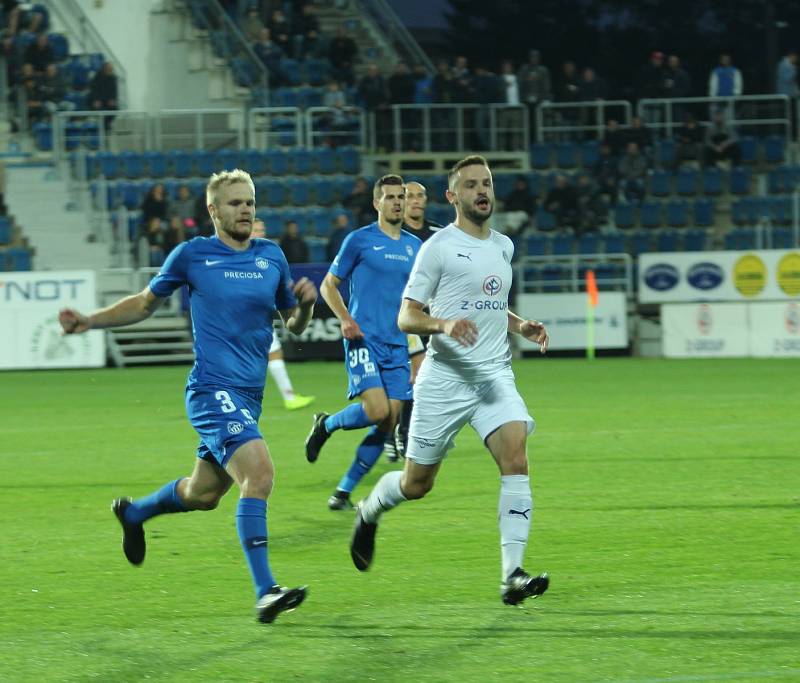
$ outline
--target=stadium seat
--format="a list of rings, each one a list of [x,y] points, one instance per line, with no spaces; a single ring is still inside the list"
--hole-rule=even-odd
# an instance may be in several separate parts
[[[671,194],[671,184],[672,174],[665,170],[656,169],[650,174],[650,194],[658,197],[662,197]]]
[[[536,219],[535,221],[537,229],[542,230],[552,230],[556,228],[556,216],[540,206],[536,213]]]
[[[662,204],[658,201],[647,200],[642,203],[640,209],[640,223],[642,227],[649,228],[656,228],[661,226],[662,222]]]
[[[69,55],[69,42],[67,37],[60,33],[49,33],[48,38],[55,62],[58,63],[64,61]]]
[[[676,228],[679,227],[685,227],[689,221],[689,205],[687,201],[683,199],[676,199],[668,202],[666,206],[666,224],[670,227]]]
[[[756,139],[752,136],[741,136],[739,139],[739,143],[742,163],[748,164],[752,164],[756,162],[758,158],[758,144]]]
[[[764,157],[767,163],[783,163],[785,158],[786,138],[779,136],[773,135],[767,137],[764,141]]]
[[[298,148],[289,151],[289,161],[293,173],[297,175],[309,175],[312,171],[312,156],[309,150]]]
[[[571,142],[561,142],[556,145],[556,165],[560,168],[575,168],[578,164],[578,149],[577,145]]]
[[[673,252],[678,251],[678,237],[679,233],[675,230],[667,228],[664,228],[657,233],[656,238],[656,250],[659,252]]]
[[[311,180],[315,203],[324,206],[329,206],[336,202],[336,187],[332,178],[326,177],[316,177]]]
[[[160,151],[148,151],[143,154],[143,159],[146,166],[147,172],[152,178],[164,178],[167,174],[167,159],[164,153]]]
[[[24,247],[9,247],[6,252],[9,267],[11,271],[28,271],[32,270],[32,256],[30,250]]]
[[[603,251],[608,254],[618,254],[626,252],[624,240],[624,235],[617,233],[606,234],[604,240]]]
[[[526,293],[534,291],[541,285],[542,275],[542,271],[540,267],[531,265],[526,265],[522,270],[522,280],[519,284],[521,291]]]
[[[238,150],[228,149],[219,149],[214,154],[214,167],[219,170],[232,170],[243,167],[242,156]]]
[[[768,211],[769,217],[773,225],[787,225],[791,224],[793,217],[793,200],[789,197],[770,197],[764,199]]]
[[[527,173],[527,177],[528,183],[531,195],[535,197],[539,196],[541,189],[541,174],[535,171]]]
[[[274,177],[281,177],[287,175],[289,171],[288,155],[284,152],[280,150],[268,150],[266,153],[266,160],[267,172]]]
[[[32,125],[32,131],[36,146],[39,150],[46,151],[52,150],[52,127],[50,123],[39,122]]]
[[[308,240],[310,263],[324,263],[327,261],[326,250],[326,241],[323,239],[312,239],[314,238]]]
[[[715,208],[713,200],[702,198],[700,198],[694,201],[693,207],[694,225],[700,227],[711,227],[714,223],[714,214]]]
[[[323,175],[334,174],[337,170],[336,158],[334,152],[329,148],[324,147],[311,150],[312,162],[314,171]]]
[[[293,178],[288,180],[287,179],[288,194],[289,202],[296,206],[307,206],[310,202],[310,183],[306,182],[306,180],[301,178]]]
[[[127,151],[119,154],[119,159],[122,169],[122,175],[129,179],[139,179],[145,175],[145,168],[143,155],[137,152]]]
[[[567,287],[566,282],[570,276],[568,268],[560,265],[552,264],[544,266],[541,271],[542,291],[547,292],[557,292],[564,291]]]
[[[723,189],[722,184],[722,172],[717,167],[710,167],[703,170],[702,175],[702,190],[703,194],[716,196],[721,194]]]
[[[526,252],[527,256],[541,256],[545,255],[548,244],[548,240],[544,235],[536,234],[532,234],[527,237],[525,242]]]
[[[116,154],[108,152],[99,152],[96,156],[99,174],[109,180],[117,178],[119,174],[119,160]]]
[[[361,172],[360,163],[360,157],[358,151],[352,147],[339,147],[336,151],[336,156],[338,160],[338,164],[339,168],[342,173],[355,175]]]
[[[261,183],[258,189],[259,194],[258,201],[259,204],[264,204],[268,206],[281,206],[286,203],[287,189],[282,180],[271,179]]]
[[[328,80],[329,72],[328,61],[323,59],[310,58],[305,60],[303,67],[306,81],[313,86],[320,86],[325,84]]]
[[[638,231],[631,236],[630,245],[630,250],[633,255],[636,256],[640,254],[650,252],[652,249],[652,234],[647,231]]]
[[[578,241],[577,249],[579,254],[594,254],[599,253],[599,238],[597,234],[598,233],[591,232],[581,235]]]
[[[591,168],[596,163],[599,158],[599,142],[591,140],[589,141],[585,141],[581,146],[581,165],[585,168]]]
[[[684,249],[687,251],[703,251],[707,249],[708,235],[705,230],[692,229],[687,231],[684,236]]]
[[[430,219],[442,225],[449,225],[455,218],[454,210],[452,206],[448,204],[429,204],[426,211]]]
[[[662,167],[671,167],[675,160],[675,142],[671,139],[665,138],[658,141],[656,145],[656,163]]]
[[[198,150],[193,153],[194,170],[196,174],[204,177],[208,177],[217,170],[215,166],[215,156],[211,151],[205,150]]]
[[[778,226],[771,229],[770,233],[771,249],[789,249],[793,248],[793,240],[792,229]]]
[[[11,223],[10,219],[6,216],[0,216],[0,244],[5,245],[10,244],[12,236]]]
[[[724,240],[724,245],[726,250],[749,250],[754,249],[756,244],[755,231],[753,228],[736,228],[726,233]]]
[[[535,143],[531,145],[531,165],[537,169],[549,169],[551,165],[551,146],[546,143]]]
[[[172,175],[179,178],[186,178],[192,176],[192,159],[189,153],[183,150],[172,150],[168,155],[169,166],[172,170]]]
[[[750,187],[751,171],[747,168],[739,166],[731,169],[730,176],[730,193],[738,195],[745,195],[750,193]]]
[[[552,254],[556,256],[571,255],[574,253],[574,248],[575,246],[573,236],[567,233],[561,233],[554,236],[552,244]]]
[[[516,181],[517,175],[509,173],[500,173],[496,174],[493,174],[493,181],[495,197],[502,200],[510,194],[514,187]]]
[[[684,196],[693,196],[697,193],[698,179],[698,173],[695,169],[687,168],[681,168],[676,175],[676,190],[679,195]]]
[[[307,221],[309,225],[309,231],[315,235],[322,237],[326,237],[330,234],[332,227],[333,214],[331,210],[317,207],[309,209],[307,216]]]
[[[266,159],[263,151],[255,149],[247,149],[241,151],[241,159],[245,167],[252,176],[256,177],[262,175],[266,170]]]

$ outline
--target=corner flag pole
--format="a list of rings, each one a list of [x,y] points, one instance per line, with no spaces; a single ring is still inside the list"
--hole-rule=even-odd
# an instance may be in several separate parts
[[[586,273],[585,279],[586,283],[587,301],[586,324],[587,338],[586,351],[587,359],[591,360],[595,358],[594,312],[599,300],[599,297],[594,270],[589,269]]]

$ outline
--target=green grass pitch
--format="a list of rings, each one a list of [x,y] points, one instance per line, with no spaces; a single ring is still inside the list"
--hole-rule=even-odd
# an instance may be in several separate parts
[[[518,383],[538,424],[529,446],[536,508],[525,568],[552,574],[551,591],[521,608],[506,607],[499,601],[498,473],[471,429],[463,431],[428,499],[404,505],[383,518],[373,568],[364,575],[353,569],[347,552],[353,514],[328,512],[325,501],[349,462],[360,433],[336,433],[314,467],[305,462],[302,445],[314,410],[344,406],[345,371],[337,362],[290,365],[296,389],[319,397],[312,409],[284,412],[269,381],[261,425],[276,463],[277,477],[269,514],[271,563],[283,585],[309,584],[307,603],[267,627],[254,622],[252,588],[234,528],[235,490],[212,512],[164,516],[147,523],[148,555],[141,569],[127,565],[120,548],[120,530],[108,506],[115,495],[139,496],[191,470],[196,439],[184,413],[182,389],[187,367],[116,370],[6,373],[0,375],[0,594],[0,681],[440,681],[693,683],[699,681],[800,681],[800,362],[788,360],[684,361],[609,359],[594,361],[538,358],[515,362]],[[391,465],[382,459],[355,494],[359,499]]]

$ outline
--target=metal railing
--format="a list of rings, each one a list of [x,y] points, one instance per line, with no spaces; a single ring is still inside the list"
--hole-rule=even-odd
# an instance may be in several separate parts
[[[364,148],[366,144],[366,116],[364,110],[358,107],[345,107],[341,109],[330,107],[310,107],[305,110],[305,143],[307,147],[312,148],[328,145],[335,146],[346,145]]]
[[[393,8],[384,0],[358,0],[357,5],[363,17],[369,19],[400,58],[410,66],[422,65],[429,74],[433,74],[435,69],[433,64],[427,55],[399,18]]]
[[[117,79],[119,104],[121,109],[127,105],[127,76],[124,67],[83,10],[77,0],[41,0],[47,8],[69,32],[73,51],[77,45],[79,52],[92,53],[101,53],[105,59],[112,63]]]
[[[726,122],[739,131],[762,135],[775,134],[785,136],[787,142],[791,142],[792,133],[791,128],[792,115],[790,98],[785,95],[744,95],[732,97],[696,97],[661,99],[641,99],[637,105],[637,113],[648,127],[669,137],[673,136],[677,128],[682,126],[686,115],[691,113],[698,121],[709,120],[713,112],[720,111],[724,113]]]
[[[245,112],[237,107],[227,109],[213,109],[194,110],[188,109],[162,110],[153,118],[155,149],[160,150],[180,149],[211,150],[226,148],[243,148],[245,144]]]
[[[249,147],[257,149],[266,149],[278,146],[302,146],[305,140],[303,111],[297,107],[263,107],[249,109],[247,116],[247,137]]]
[[[583,139],[589,135],[597,139],[602,139],[607,120],[615,119],[623,126],[629,126],[632,116],[632,105],[626,100],[594,100],[578,102],[543,102],[536,108],[536,138],[538,142],[564,141],[574,139]]]
[[[527,153],[530,140],[530,134],[526,107],[520,105],[492,104],[483,105],[471,104],[400,104],[368,112],[368,147],[374,151],[379,150],[401,152],[452,152],[502,150]]]
[[[554,256],[524,256],[514,266],[514,277],[520,293],[530,293],[538,291],[552,291],[557,290],[575,292],[581,291],[584,284],[584,271],[588,268],[595,269],[597,284],[599,289],[623,290],[629,298],[634,292],[632,256],[626,253],[595,253]],[[560,266],[568,267],[568,274],[566,278],[532,280],[527,276],[533,266],[538,271],[547,266]],[[622,275],[606,275],[600,267],[604,265],[622,267]]]

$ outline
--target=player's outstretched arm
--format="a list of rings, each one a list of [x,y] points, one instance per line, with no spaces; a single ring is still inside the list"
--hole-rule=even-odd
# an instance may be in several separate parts
[[[88,315],[84,315],[72,308],[64,308],[59,313],[59,320],[64,334],[79,334],[89,330],[130,325],[141,321],[149,317],[163,303],[163,298],[156,297],[147,286],[142,292],[128,296],[107,307],[98,310]]]
[[[300,335],[305,329],[313,315],[314,304],[316,303],[318,295],[315,285],[307,278],[303,276],[293,287],[293,291],[298,302],[297,306],[291,309],[280,311],[281,316],[287,329],[295,335]]]
[[[444,334],[454,339],[463,346],[473,346],[477,340],[478,330],[474,322],[467,319],[441,319],[432,317],[423,310],[424,304],[412,299],[403,299],[398,317],[398,326],[404,333],[425,335]]]
[[[518,334],[531,341],[540,345],[540,353],[546,353],[549,342],[549,338],[545,326],[541,322],[534,320],[524,320],[509,310],[508,315],[508,332]]]
[[[342,280],[329,272],[326,275],[321,285],[320,290],[322,297],[334,314],[339,320],[341,324],[341,329],[343,337],[350,340],[362,338],[363,334],[357,323],[350,314],[338,289]]]

